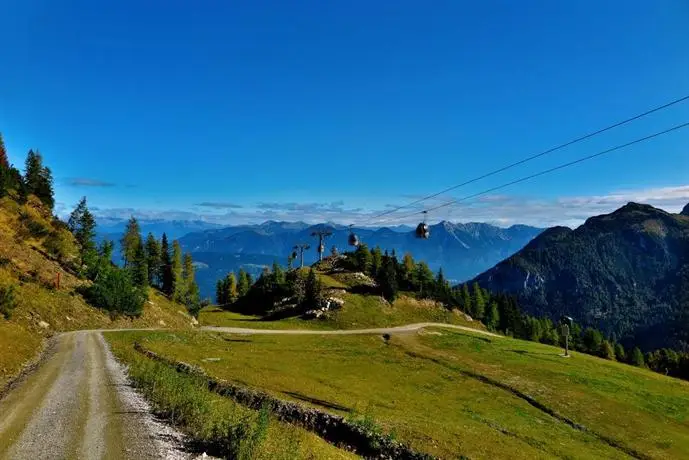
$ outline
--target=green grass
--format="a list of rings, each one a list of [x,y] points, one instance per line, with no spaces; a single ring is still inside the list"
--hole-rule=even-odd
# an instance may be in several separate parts
[[[325,319],[304,320],[297,318],[292,318],[276,321],[265,321],[259,317],[243,315],[235,312],[224,311],[216,307],[208,307],[200,312],[199,321],[201,325],[263,329],[316,329],[320,330],[339,329],[353,329],[377,327],[391,327],[423,322],[433,322],[462,325],[478,329],[485,329],[479,321],[468,321],[460,311],[450,311],[430,301],[417,300],[407,296],[402,296],[391,305],[384,301],[380,297],[346,293],[340,296],[346,301],[342,309],[332,311]]]
[[[559,357],[561,350],[544,345],[507,338],[494,338],[440,329],[426,332],[394,335],[387,345],[380,336],[264,336],[240,337],[217,333],[176,333],[168,332],[124,334],[128,341],[141,340],[145,347],[165,356],[198,365],[212,376],[263,389],[281,398],[298,401],[340,414],[367,413],[385,430],[415,448],[445,458],[454,458],[462,454],[472,458],[629,458],[625,451],[605,443],[600,437],[609,438],[627,450],[652,458],[689,458],[689,383],[629,366],[579,354],[567,359]],[[530,404],[517,394],[526,394],[563,416],[587,427],[592,433],[577,430]],[[203,358],[219,359],[210,362]]]
[[[347,459],[356,457],[331,445],[309,432],[272,419],[268,412],[248,409],[208,391],[202,379],[195,376],[180,374],[170,367],[146,358],[134,351],[125,333],[113,333],[105,334],[116,356],[128,365],[128,374],[157,411],[161,412],[196,441],[205,446],[212,446],[220,454],[228,458],[247,459]]]
[[[4,320],[0,318],[0,390],[9,378],[19,373],[23,365],[37,354],[41,346],[41,339],[38,335],[31,333],[22,327]]]

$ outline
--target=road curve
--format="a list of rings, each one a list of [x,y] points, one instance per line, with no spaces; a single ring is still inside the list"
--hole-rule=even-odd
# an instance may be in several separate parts
[[[120,459],[184,459],[190,457],[175,446],[180,444],[181,435],[154,419],[147,404],[128,384],[123,370],[113,356],[99,331],[78,331],[57,335],[52,352],[38,369],[0,401],[0,459],[55,459],[74,458],[97,459],[107,458]]]
[[[493,337],[501,337],[500,335],[485,331],[463,326],[440,323],[416,323],[407,325],[394,327],[342,330],[319,330],[297,329],[274,330],[266,329],[257,329],[230,327],[204,326],[200,328],[201,330],[241,334],[276,334],[299,335],[353,335],[376,334],[389,334],[405,332],[411,332],[430,327],[452,329],[466,331]]]

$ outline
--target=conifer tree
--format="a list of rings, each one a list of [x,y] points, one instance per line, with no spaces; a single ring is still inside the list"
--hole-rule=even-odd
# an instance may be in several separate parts
[[[27,156],[25,167],[25,175],[24,180],[26,193],[35,195],[48,209],[52,211],[54,206],[53,187],[53,181],[50,169],[44,166],[42,157],[39,152],[35,152],[31,149]]]
[[[225,288],[225,280],[218,280],[216,284],[216,304],[220,305],[224,305],[226,303],[225,301],[226,297]]]
[[[152,233],[148,233],[145,247],[146,253],[146,257],[148,268],[148,277],[149,285],[160,288],[162,283],[161,251],[161,245]]]
[[[376,246],[371,253],[371,264],[370,273],[369,273],[371,277],[376,278],[378,274],[382,267],[382,261],[383,255],[380,247]]]
[[[161,243],[161,256],[160,260],[161,278],[162,290],[167,296],[172,296],[174,287],[174,280],[172,266],[172,259],[169,245],[167,237],[165,233],[163,233]]]
[[[88,209],[86,197],[83,197],[70,215],[68,222],[68,227],[74,236],[79,246],[81,265],[95,254],[96,246],[94,239],[96,234],[95,230],[96,224],[95,219]]]
[[[274,288],[279,288],[285,285],[286,281],[285,273],[280,265],[277,261],[274,261],[272,268],[272,276]]]
[[[306,281],[305,290],[305,296],[304,303],[307,308],[317,308],[319,304],[320,300],[321,292],[321,286],[320,281],[317,277],[315,272],[313,268],[310,268],[308,276]]]
[[[10,165],[5,146],[3,138],[2,133],[0,133],[0,170],[4,170],[9,171],[10,167]]]
[[[495,330],[499,324],[499,313],[497,303],[494,301],[492,301],[487,309],[486,308],[486,313],[484,317],[484,323],[489,330]]]
[[[393,263],[389,257],[385,257],[382,262],[382,266],[379,272],[378,281],[383,297],[388,301],[392,303],[396,299],[398,291],[397,276]]]
[[[249,277],[246,271],[242,268],[240,268],[238,278],[238,283],[237,287],[238,295],[240,298],[245,296],[248,292],[250,288],[250,282]]]
[[[624,347],[619,343],[617,343],[614,348],[615,348],[615,357],[617,361],[622,362],[626,362],[626,353]]]
[[[183,261],[182,250],[178,240],[173,240],[172,267],[172,299],[177,302],[183,302],[186,289],[183,276]]]
[[[124,234],[120,242],[124,266],[126,268],[133,263],[137,256],[137,252],[142,243],[142,239],[138,222],[135,217],[132,216],[127,223]]]
[[[639,348],[635,347],[632,352],[631,357],[631,364],[632,364],[639,367],[645,367],[645,363],[643,354]]]
[[[472,309],[472,317],[480,320],[483,316],[485,312],[485,301],[483,293],[477,282],[473,284]]]
[[[225,282],[227,287],[226,290],[227,294],[226,295],[226,303],[233,303],[238,299],[238,294],[237,281],[234,272],[230,272],[227,276]]]
[[[470,314],[468,315],[473,315],[473,308],[471,298],[467,284],[466,283],[462,285],[461,292],[460,296],[461,306],[465,313]]]
[[[131,272],[131,278],[134,286],[145,287],[149,285],[149,272],[146,253],[143,243],[140,240],[135,249],[134,258],[128,268]]]
[[[197,316],[200,306],[199,288],[195,280],[195,269],[193,263],[193,259],[191,253],[185,253],[183,259],[183,283],[184,285],[183,300],[189,311],[193,316]]]
[[[611,360],[615,360],[615,353],[613,348],[610,342],[605,338],[601,343],[598,355],[599,356],[605,359]]]

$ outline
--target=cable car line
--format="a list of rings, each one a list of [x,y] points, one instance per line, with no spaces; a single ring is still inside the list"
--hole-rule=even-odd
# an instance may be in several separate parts
[[[428,208],[421,212],[425,216],[428,212],[443,208],[464,201],[502,189],[555,171],[566,168],[615,151],[676,131],[683,128],[689,127],[689,121],[672,127],[668,129],[622,144],[616,146],[557,166],[521,178],[483,191]],[[403,220],[418,215],[418,211],[398,218],[396,219]]]
[[[651,114],[685,101],[689,99],[689,94],[667,103],[608,126],[604,128],[594,131],[544,151],[525,158],[521,160],[492,171],[454,186],[445,189],[441,191],[424,197],[414,201],[376,215],[365,220],[365,223],[380,219],[382,217],[425,201],[439,196],[443,194],[513,168],[520,165],[583,141]],[[383,220],[389,220],[393,217]]]

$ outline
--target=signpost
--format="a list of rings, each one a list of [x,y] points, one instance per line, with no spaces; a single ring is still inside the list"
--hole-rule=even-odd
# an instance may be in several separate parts
[[[562,326],[561,325],[562,334],[565,338],[565,350],[564,357],[570,357],[568,352],[569,346],[569,339],[571,326],[573,325],[573,319],[567,316],[563,316],[560,321]]]

